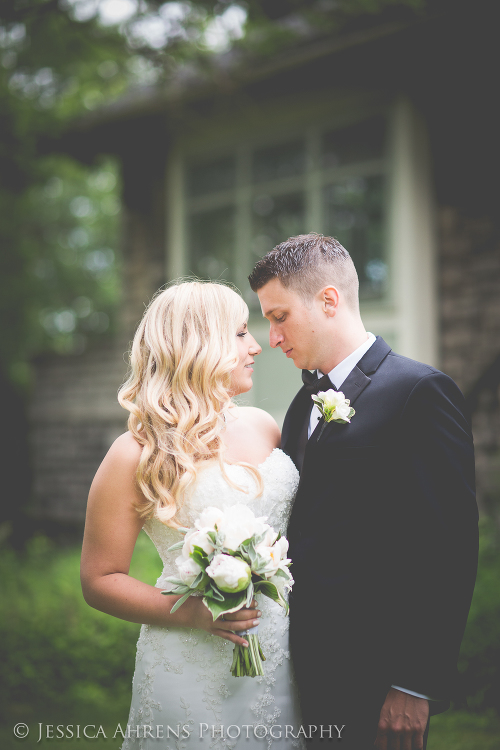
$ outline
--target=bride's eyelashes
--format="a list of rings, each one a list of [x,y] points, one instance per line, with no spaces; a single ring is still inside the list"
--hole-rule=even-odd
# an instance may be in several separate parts
[[[243,337],[247,335],[248,331],[244,331],[237,334],[238,337]]]

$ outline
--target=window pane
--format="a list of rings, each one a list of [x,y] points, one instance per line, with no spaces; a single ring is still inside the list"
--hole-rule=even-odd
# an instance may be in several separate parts
[[[187,173],[187,188],[189,197],[195,197],[222,190],[234,188],[235,182],[235,160],[233,156],[227,156],[221,158],[188,166]]]
[[[366,161],[383,157],[386,131],[386,122],[384,117],[377,116],[348,127],[328,132],[323,135],[322,152],[322,168],[328,168]]]
[[[295,235],[305,233],[305,197],[303,192],[277,196],[265,194],[258,195],[254,200],[252,206],[252,229],[251,252],[248,261],[248,272],[250,272],[257,260],[271,250],[278,244]],[[259,309],[258,302],[253,294],[249,292],[245,297],[252,309]]]
[[[256,197],[253,202],[253,237],[252,246],[254,261],[261,257],[279,243],[284,241],[289,237],[304,232],[305,216],[305,200],[303,192],[275,197],[264,194]]]
[[[255,151],[253,158],[253,182],[262,182],[282,178],[292,177],[303,173],[305,166],[305,142],[303,140],[295,142],[287,143],[280,145],[276,145]]]
[[[231,206],[220,209],[197,213],[188,217],[189,255],[189,265],[188,272],[196,275],[202,278],[234,280],[233,275],[235,244],[234,210]]]
[[[360,298],[366,300],[382,297],[387,288],[388,272],[384,250],[384,185],[385,181],[383,176],[361,177],[351,178],[324,188],[323,196],[324,204],[325,233],[336,238],[350,253],[356,266],[360,282]]]

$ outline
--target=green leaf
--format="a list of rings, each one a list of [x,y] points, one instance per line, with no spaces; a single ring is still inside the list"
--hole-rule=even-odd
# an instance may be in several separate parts
[[[241,546],[247,559],[246,560],[250,565],[251,569],[253,570],[257,560],[257,554],[255,550],[254,544],[252,540],[251,540],[241,545]]]
[[[207,588],[210,589],[209,585],[208,585],[210,581],[210,577],[204,572],[203,573],[200,581],[196,586],[196,590],[204,593]],[[197,579],[195,579],[195,581],[192,586],[192,588],[195,588],[195,584]]]
[[[174,613],[187,599],[191,594],[191,591],[183,596],[175,603],[171,610],[171,613]]]
[[[253,536],[246,539],[242,542],[240,543],[239,548],[241,548],[249,544],[251,544],[254,542],[254,538]]]
[[[214,600],[215,599],[219,601],[224,601],[225,595],[221,592],[220,592],[215,583],[211,580],[210,581],[210,587],[213,593]]]
[[[204,570],[209,565],[209,561],[206,552],[201,548],[194,544],[193,550],[194,551],[190,553],[190,557]]]
[[[286,579],[286,580],[290,580],[290,575],[281,568],[278,568],[278,569],[274,575],[278,577],[282,577]]]
[[[253,541],[253,543],[254,547],[261,543],[267,535],[267,531],[265,531],[260,534],[255,536],[252,541]]]
[[[269,581],[265,580],[266,581],[259,581],[254,584],[255,591],[263,594],[267,596],[282,606],[287,610],[287,604],[283,598],[275,585]]]
[[[173,585],[180,586],[185,585],[183,581],[179,579],[172,576],[170,576],[165,579],[165,580],[170,583],[175,584]]]
[[[238,550],[236,551],[234,551],[224,547],[222,547],[220,551],[222,551],[220,552],[229,556],[236,556],[240,554]]]
[[[199,574],[197,576],[192,583],[190,588],[193,589],[198,589],[198,588],[204,577],[208,577],[202,569]]]
[[[254,594],[254,586],[252,582],[248,585],[247,591],[246,606],[250,608]]]
[[[176,588],[172,590],[168,591],[163,591],[160,593],[167,594],[177,594],[175,595],[188,593],[189,594],[193,592],[192,588],[185,585],[186,584],[183,584],[176,586]]]
[[[246,589],[245,591],[232,594],[224,594],[223,601],[208,600],[204,596],[203,601],[212,614],[214,622],[221,615],[237,611],[244,606],[247,595]]]
[[[184,542],[185,541],[181,540],[170,547],[168,548],[168,552],[175,551],[183,548]]]
[[[217,546],[217,536],[215,531],[210,531],[206,533],[208,537],[214,546],[214,547]]]

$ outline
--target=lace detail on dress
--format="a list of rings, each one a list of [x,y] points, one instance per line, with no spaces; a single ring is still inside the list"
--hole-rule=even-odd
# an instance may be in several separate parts
[[[290,655],[288,649],[288,618],[281,607],[266,597],[256,595],[262,613],[259,636],[266,659],[264,663],[264,676],[256,678],[233,678],[230,673],[233,653],[233,643],[201,630],[143,626],[139,637],[130,722],[134,724],[178,724],[190,727],[197,746],[209,747],[213,750],[234,750],[239,740],[213,730],[204,735],[204,743],[199,738],[199,726],[217,727],[244,723],[253,740],[253,730],[260,727],[260,735],[266,737],[254,741],[263,749],[272,745],[271,727],[282,722],[290,724],[290,716],[297,717],[295,688],[291,683]],[[298,481],[298,474],[291,460],[278,448],[259,466],[264,486],[263,494],[257,498],[255,480],[244,467],[229,464],[225,467],[228,474],[237,485],[248,490],[248,494],[234,488],[226,482],[217,465],[210,465],[200,471],[197,482],[179,514],[182,526],[191,527],[204,508],[211,506],[223,508],[236,503],[249,504],[256,516],[267,516],[267,521],[275,530],[285,534]],[[148,519],[143,528],[155,545],[165,566],[156,584],[158,588],[169,589],[166,577],[176,573],[175,560],[180,552],[169,552],[168,548],[184,537],[179,531],[166,526],[156,519]],[[131,737],[124,742],[122,750],[154,748],[182,750],[191,746],[189,740],[172,738],[164,744],[146,743],[144,739]],[[286,695],[286,717],[274,694],[280,668],[280,680],[286,680],[286,689],[281,682],[281,705]],[[177,707],[161,697],[170,695],[174,690]],[[287,738],[286,745],[302,747],[301,741]],[[253,745],[242,735],[241,744],[246,748]]]

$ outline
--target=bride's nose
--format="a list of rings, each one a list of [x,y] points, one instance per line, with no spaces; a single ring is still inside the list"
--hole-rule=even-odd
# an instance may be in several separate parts
[[[249,353],[253,355],[251,356],[256,356],[262,352],[262,348],[250,333],[251,340],[249,348]]]

